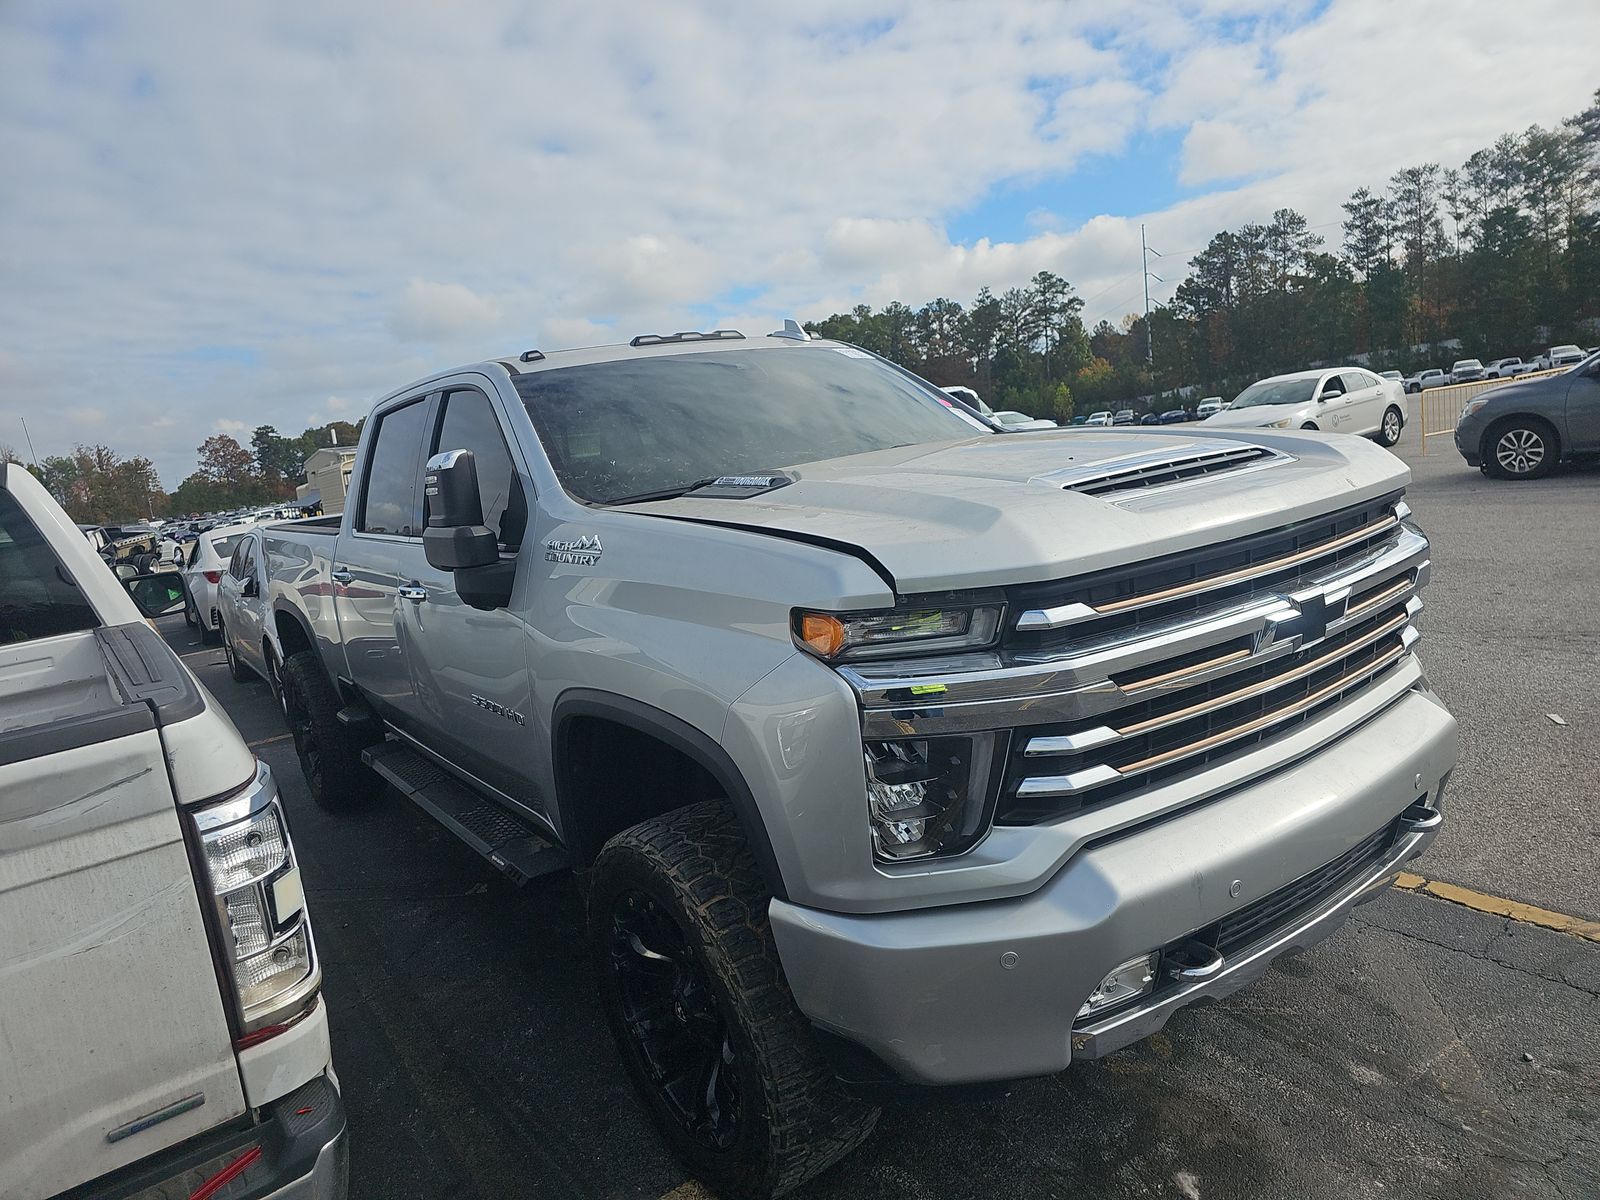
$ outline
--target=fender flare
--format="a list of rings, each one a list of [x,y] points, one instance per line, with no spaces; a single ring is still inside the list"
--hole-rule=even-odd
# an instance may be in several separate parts
[[[732,807],[769,891],[775,899],[788,899],[769,834],[750,787],[725,749],[703,731],[677,717],[635,699],[592,689],[574,688],[562,693],[555,703],[552,715],[553,760],[558,806],[564,794],[571,794],[571,758],[567,746],[571,721],[579,717],[596,717],[609,720],[655,737],[701,766],[719,784]]]

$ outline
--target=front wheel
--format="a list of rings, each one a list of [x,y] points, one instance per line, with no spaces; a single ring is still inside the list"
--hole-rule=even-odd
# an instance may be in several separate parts
[[[706,802],[643,823],[614,836],[602,851],[588,879],[588,934],[604,1010],[636,1087],[678,1156],[717,1191],[731,1197],[776,1197],[824,1170],[864,1141],[875,1126],[879,1110],[847,1094],[816,1050],[809,1024],[796,1006],[782,970],[767,917],[768,894],[732,813],[722,802]]]
[[[1513,417],[1495,426],[1486,439],[1486,452],[1482,458],[1489,474],[1498,479],[1536,479],[1548,474],[1556,466],[1558,451],[1553,432],[1544,422],[1535,419]]]
[[[339,699],[314,651],[303,651],[290,657],[283,667],[284,708],[302,771],[313,800],[319,807],[338,812],[374,798],[382,789],[382,779],[361,761],[361,752],[372,741],[338,720]]]
[[[1403,430],[1404,420],[1398,407],[1390,406],[1383,415],[1377,440],[1383,447],[1392,447],[1399,442]]]

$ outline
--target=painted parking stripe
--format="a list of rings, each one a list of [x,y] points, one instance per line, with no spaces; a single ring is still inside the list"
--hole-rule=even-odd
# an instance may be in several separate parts
[[[1464,887],[1403,872],[1396,879],[1395,886],[1401,889],[1423,893],[1485,913],[1507,917],[1513,920],[1577,936],[1600,943],[1600,922],[1577,917],[1492,895]]]
[[[291,739],[293,734],[286,733],[258,740],[247,743],[247,748],[253,750],[260,747],[282,742]]]

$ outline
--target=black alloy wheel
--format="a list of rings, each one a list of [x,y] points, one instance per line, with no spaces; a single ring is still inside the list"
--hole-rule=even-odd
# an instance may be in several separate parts
[[[611,960],[620,992],[621,1016],[645,1075],[685,1134],[713,1151],[727,1151],[738,1139],[741,1104],[731,1037],[706,973],[686,943],[683,932],[660,904],[640,890],[628,890],[616,897],[611,914]]]

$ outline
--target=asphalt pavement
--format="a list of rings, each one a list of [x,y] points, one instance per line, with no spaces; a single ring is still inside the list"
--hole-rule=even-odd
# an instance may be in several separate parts
[[[1414,892],[1394,891],[1360,910],[1348,928],[1220,1004],[1180,1013],[1162,1034],[1102,1061],[990,1093],[923,1093],[889,1103],[872,1142],[796,1196],[817,1200],[1093,1197],[1097,1198],[1600,1197],[1600,943]],[[580,895],[570,878],[542,879],[518,890],[420,812],[397,798],[336,818],[311,805],[280,715],[265,685],[232,682],[221,657],[173,618],[163,631],[276,773],[291,818],[324,971],[336,1066],[350,1114],[352,1200],[532,1197],[705,1197],[670,1156],[635,1101],[604,1026],[580,945]],[[1600,471],[1574,472],[1533,484],[1494,484],[1464,467],[1443,438],[1421,457],[1410,434],[1400,450],[1416,471],[1410,501],[1436,547],[1422,647],[1430,675],[1463,724],[1464,756],[1446,798],[1447,828],[1417,869],[1432,878],[1580,917],[1597,914],[1600,615]]]

